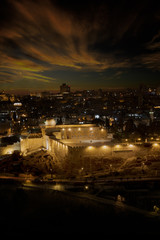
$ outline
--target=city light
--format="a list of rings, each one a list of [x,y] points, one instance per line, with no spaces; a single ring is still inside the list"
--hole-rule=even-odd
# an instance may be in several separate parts
[[[122,146],[118,145],[115,145],[115,148],[120,148]]]
[[[31,180],[30,179],[26,179],[25,183],[28,184],[32,183],[31,182]]]
[[[7,154],[12,154],[14,152],[12,151],[8,151]]]
[[[135,146],[133,144],[129,144],[129,147],[132,148]]]
[[[38,236],[43,234],[47,237],[57,232],[75,236],[100,235],[112,236],[118,239],[125,236],[153,236],[160,235],[160,161],[160,9],[160,1],[82,1],[28,0],[0,0],[0,53],[1,57],[0,74],[0,166],[1,236],[20,235]]]
[[[159,145],[156,143],[153,144],[154,147],[158,147]]]
[[[50,119],[45,121],[45,126],[49,126],[47,127],[51,126],[55,126],[56,125],[56,121],[54,119]]]
[[[93,146],[89,146],[88,148],[89,150],[93,150]]]
[[[58,184],[56,184],[51,187],[53,190],[60,191],[64,191],[65,190],[64,185],[60,184],[56,183]]]
[[[103,147],[103,149],[107,149],[109,147],[105,145],[101,147]]]
[[[20,102],[16,102],[12,105],[19,107],[17,106],[22,106],[22,103]]]

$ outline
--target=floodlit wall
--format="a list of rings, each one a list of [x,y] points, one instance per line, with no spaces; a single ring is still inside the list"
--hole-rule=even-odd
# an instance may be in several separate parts
[[[39,138],[29,138],[21,139],[20,143],[21,147],[21,151],[23,154],[28,152],[33,151],[42,147],[43,147],[44,144],[43,137]]]
[[[65,144],[62,143],[58,141],[53,138],[51,138],[48,136],[46,136],[45,141],[45,147],[50,155],[52,155],[53,159],[57,166],[58,166],[62,169],[64,169],[66,164],[67,164],[68,160],[70,163],[70,158],[68,154],[69,150],[69,147]]]
[[[68,154],[68,158],[67,159],[69,163],[68,166],[71,166],[70,169],[74,169],[76,175],[82,168],[84,173],[85,172],[90,172],[99,169],[103,168],[104,169],[109,169],[110,167],[110,161],[117,165],[128,159],[136,158],[140,158],[144,161],[149,159],[150,158],[154,159],[154,157],[160,156],[160,145],[157,147],[150,147],[138,146],[134,145],[122,146],[116,145],[111,147],[106,145],[102,145],[104,146],[93,146],[81,147],[69,148]]]
[[[47,143],[48,141],[48,151],[57,158],[55,159],[57,160],[62,160],[66,157],[68,156],[68,146],[54,139],[48,137],[49,138],[46,138]]]
[[[72,127],[62,128],[61,131],[61,138],[64,139],[106,139],[107,137],[107,133],[106,129],[101,128],[93,126],[89,127],[84,127],[78,126],[80,127]]]
[[[146,147],[138,145],[134,145],[130,144],[125,146],[121,145],[116,145],[112,146],[106,145],[98,146],[68,147],[68,150],[67,150],[64,155],[63,144],[60,143],[56,141],[54,141],[54,143],[51,147],[51,151],[54,151],[59,158],[59,160],[61,160],[65,157],[66,158],[73,163],[75,163],[78,165],[83,165],[86,160],[87,162],[86,158],[88,161],[96,159],[107,159],[116,158],[125,159],[133,157],[137,157],[144,158],[146,155],[146,158],[151,155],[154,156],[160,154],[160,146],[158,147]]]
[[[99,127],[94,124],[84,124],[82,125],[57,125],[54,127],[52,127],[46,126],[45,130],[47,135],[57,135],[58,133],[58,139],[105,139],[109,137],[110,138],[109,134],[108,134],[106,129],[104,128]]]
[[[21,151],[23,154],[28,152],[35,151],[42,147],[46,148],[49,154],[51,154],[56,162],[62,165],[65,163],[66,166],[69,165],[73,168],[75,167],[78,168],[84,166],[89,169],[89,165],[94,162],[103,161],[107,161],[112,158],[125,160],[126,159],[134,157],[138,158],[138,157],[142,158],[152,156],[160,155],[160,144],[155,143],[148,147],[140,144],[114,144],[109,142],[105,144],[101,143],[104,142],[97,139],[93,141],[83,139],[81,142],[78,137],[67,139],[56,139],[54,135],[50,136],[44,135],[40,138],[30,138],[22,139],[20,143],[21,145]],[[76,129],[75,134],[78,134]],[[72,135],[75,132],[73,131]],[[2,153],[5,154],[7,153]]]
[[[20,151],[20,142],[17,142],[11,145],[8,145],[4,147],[0,147],[0,155],[11,154],[15,151],[18,150],[16,151]]]
[[[113,158],[111,157],[126,159],[132,157],[139,157],[144,158],[142,157],[152,155],[156,155],[160,154],[160,145],[158,146],[146,147],[139,145],[135,145],[129,144],[127,145],[114,145],[112,146],[108,145],[94,146],[78,147],[72,148],[72,155],[73,155],[75,159],[88,157],[93,158]]]
[[[122,148],[118,150],[116,147],[111,147],[107,145],[104,145],[100,146],[92,146],[80,147],[70,148],[69,151],[69,155],[68,155],[71,160],[74,161],[81,163],[85,161],[85,159],[109,159],[114,157],[115,158],[122,158],[124,159],[138,155],[138,154],[140,151],[140,149],[136,147],[133,149]]]

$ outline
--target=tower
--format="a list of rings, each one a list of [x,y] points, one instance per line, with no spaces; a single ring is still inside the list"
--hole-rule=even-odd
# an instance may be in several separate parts
[[[63,83],[60,87],[60,92],[61,94],[66,93],[70,93],[70,86],[69,86],[65,83]]]

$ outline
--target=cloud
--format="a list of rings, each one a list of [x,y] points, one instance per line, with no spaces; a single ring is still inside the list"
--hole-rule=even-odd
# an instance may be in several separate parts
[[[121,69],[136,66],[138,61],[142,63],[146,67],[150,67],[158,64],[158,54],[154,53],[150,55],[141,53],[139,57],[135,57],[134,50],[137,46],[132,43],[137,41],[137,33],[141,32],[143,24],[145,23],[146,17],[142,19],[143,11],[143,4],[136,1],[133,7],[129,8],[128,1],[122,1],[126,4],[117,5],[100,1],[86,2],[86,9],[81,2],[72,3],[71,5],[69,0],[66,5],[62,6],[61,1],[41,0],[37,1],[29,0],[8,0],[8,8],[5,9],[6,21],[1,21],[0,32],[0,52],[1,56],[0,65],[0,80],[10,79],[14,82],[19,78],[47,83],[51,83],[56,80],[54,76],[54,70],[61,69],[70,69],[76,71],[96,71],[100,72],[109,69]],[[48,77],[47,73],[53,71],[53,77]],[[4,71],[12,73],[10,75],[3,75]]]
[[[0,69],[4,69],[12,71],[23,71],[26,79],[30,79],[33,75],[33,80],[46,81],[52,81],[53,79],[42,78],[44,70],[49,70],[69,68],[76,70],[88,70],[101,71],[108,68],[116,68],[127,67],[129,63],[129,59],[117,59],[114,53],[104,55],[98,51],[92,50],[88,47],[96,42],[99,33],[104,30],[99,18],[104,18],[104,16],[100,16],[101,7],[94,15],[92,24],[87,17],[78,20],[73,14],[53,5],[51,1],[20,1],[16,0],[14,1],[9,1],[13,9],[12,21],[2,27],[0,33],[0,49],[2,53],[1,65]],[[35,74],[30,74],[36,72],[41,72],[41,77],[35,78]]]
[[[151,41],[147,42],[146,44],[146,48],[147,52],[146,53],[141,55],[139,61],[148,68],[153,70],[160,71],[160,31],[158,30],[156,34],[152,37]]]
[[[160,71],[160,52],[154,52],[156,53],[152,53],[141,56],[141,61],[143,65],[144,65],[148,68],[153,70]]]

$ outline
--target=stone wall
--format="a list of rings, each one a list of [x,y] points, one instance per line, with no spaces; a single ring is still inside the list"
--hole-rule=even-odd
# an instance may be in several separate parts
[[[54,161],[60,165],[66,172],[70,169],[76,169],[77,173],[79,168],[80,170],[82,167],[88,171],[90,171],[90,168],[94,168],[95,164],[101,166],[109,165],[109,159],[115,159],[115,161],[120,161],[118,160],[124,161],[127,159],[135,157],[136,158],[141,158],[147,161],[147,158],[156,156],[160,155],[160,144],[150,146],[146,146],[138,144],[120,144],[114,145],[110,143],[103,145],[99,142],[92,142],[90,146],[88,142],[85,144],[82,143],[82,146],[75,146],[74,147],[75,143],[67,145],[63,140],[58,140],[53,136],[49,136],[45,135],[44,137],[40,138],[28,138],[21,140],[21,149],[22,153],[24,153],[38,149],[44,147],[48,152],[48,153],[52,155]]]
[[[11,154],[15,151],[18,150],[16,151],[20,151],[20,142],[18,142],[14,143],[14,144],[1,147],[0,148],[0,156],[3,155],[7,154]]]
[[[155,155],[155,156],[160,154],[160,145],[159,148],[151,147],[146,147],[139,145],[126,146],[122,146],[118,147],[118,145],[112,146],[107,145],[103,145],[101,146],[96,146],[76,147],[74,149],[74,147],[69,150],[69,155],[76,159],[75,160],[84,158],[88,157],[93,158],[110,158],[114,157],[115,158],[119,158],[126,159],[132,157],[138,157],[143,158],[144,156]]]
[[[84,127],[78,126],[80,127],[76,127],[62,128],[61,131],[61,138],[64,139],[95,139],[106,139],[107,137],[107,133],[106,129],[102,129],[98,127],[92,126],[94,127]]]
[[[55,159],[61,159],[65,158],[68,154],[68,146],[64,144],[59,141],[58,141],[53,138],[53,139],[48,137],[49,146],[48,147],[48,151],[53,155],[57,158]]]
[[[43,147],[44,146],[44,142],[43,137],[39,137],[41,138],[29,138],[21,139],[20,143],[21,149],[22,154],[24,154],[28,152],[33,151],[37,149],[38,151],[38,149]]]

